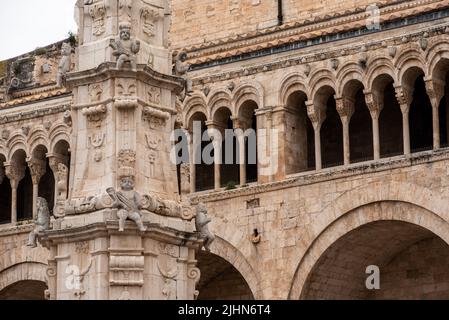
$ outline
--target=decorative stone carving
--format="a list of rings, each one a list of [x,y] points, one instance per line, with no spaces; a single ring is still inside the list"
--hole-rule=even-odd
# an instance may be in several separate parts
[[[94,4],[93,5],[93,1],[87,1],[89,6],[89,13],[92,19],[92,31],[93,35],[97,36],[101,36],[106,30],[105,25],[106,10],[106,6],[104,1],[99,1],[98,3]]]
[[[158,11],[149,7],[150,6],[144,6],[141,10],[141,20],[142,30],[144,34],[151,38],[155,36],[156,32],[156,24],[158,20],[162,17]]]
[[[47,200],[43,198],[39,197],[37,200],[37,219],[35,223],[35,227],[33,231],[29,235],[28,246],[33,247],[37,247],[37,237],[39,233],[50,229],[50,212],[48,206]]]
[[[104,143],[106,135],[103,133],[95,133],[88,137],[88,143],[89,147],[93,147],[94,149],[94,158],[95,162],[99,162],[102,161],[103,157],[103,152],[102,147]]]
[[[181,193],[182,195],[186,195],[190,193],[190,164],[182,163],[181,166],[180,170],[181,176]]]
[[[145,138],[147,146],[150,152],[149,154],[150,170],[150,177],[154,177],[156,173],[155,167],[157,159],[157,157],[159,153],[159,147],[162,141],[160,138],[156,137],[151,137],[150,135],[146,134],[145,133]]]
[[[66,76],[69,71],[70,71],[71,65],[71,57],[72,49],[71,45],[67,43],[63,43],[62,45],[61,52],[62,57],[58,65],[58,69],[56,79],[56,83],[57,87],[61,87],[64,85]]]
[[[119,37],[115,39],[111,39],[110,45],[113,49],[113,56],[117,58],[117,69],[122,69],[125,63],[131,64],[132,69],[137,69],[137,59],[136,55],[140,50],[140,40],[131,40],[131,27],[129,23],[121,23],[119,29],[120,29],[119,34],[120,33]]]
[[[150,107],[145,107],[143,110],[143,120],[149,121],[148,122],[150,126],[150,129],[154,129],[165,126],[168,119],[170,119],[170,115],[166,112]]]
[[[10,83],[8,91],[26,88],[27,87],[33,85],[34,76],[35,60],[33,57],[23,57],[25,58],[20,58],[11,64],[10,73]]]
[[[29,167],[33,185],[38,185],[40,180],[42,177],[46,172],[46,166],[45,161],[40,160],[36,159],[31,159],[28,163],[28,167]]]
[[[161,88],[150,86],[148,90],[148,101],[153,104],[159,105],[161,102]]]
[[[199,203],[197,206],[196,211],[195,224],[197,232],[199,232],[199,237],[203,240],[203,244],[204,248],[208,251],[210,251],[210,247],[211,243],[215,240],[215,236],[210,232],[208,228],[208,224],[212,221],[211,220],[207,215],[208,212],[206,207],[203,203]]]
[[[31,129],[30,126],[22,126],[21,131],[22,129],[22,131],[25,136],[29,136],[28,135]]]
[[[4,129],[3,131],[2,129],[1,138],[6,141],[7,140],[8,140],[10,135],[10,131],[6,129]]]
[[[396,93],[396,97],[400,105],[403,112],[407,112],[413,100],[413,94],[414,88],[409,87],[402,85],[403,86],[399,86],[395,87]]]
[[[64,112],[64,116],[63,117],[64,123],[66,123],[70,128],[72,125],[72,117],[71,112],[72,111],[68,110]]]
[[[104,105],[98,105],[100,106],[88,107],[90,108],[85,108],[82,110],[82,114],[85,115],[90,122],[96,124],[94,125],[98,127],[101,126],[101,122],[103,119],[107,111],[107,107]]]
[[[119,3],[119,11],[120,21],[125,21],[131,23],[131,0],[120,0]]]
[[[136,85],[135,81],[131,80],[120,79],[117,83],[116,88],[116,93],[117,97],[115,98],[115,102],[114,104],[116,108],[123,109],[134,108],[138,106],[138,102],[136,97],[137,91]]]
[[[134,183],[133,178],[129,177],[124,177],[121,181],[121,192],[116,192],[114,188],[108,188],[107,192],[113,200],[112,208],[118,209],[119,225],[119,231],[123,232],[125,227],[125,223],[127,219],[134,221],[138,227],[140,231],[144,232],[147,228],[143,225],[142,216],[140,210],[142,209],[140,196],[134,189]]]
[[[9,180],[10,180],[11,186],[13,188],[17,188],[17,187],[19,183],[25,176],[25,167],[14,163],[9,165],[5,166],[5,173]]]
[[[355,110],[355,100],[348,97],[344,97],[342,98],[336,99],[336,107],[337,111],[341,117],[346,117],[350,118],[353,114]]]
[[[134,177],[135,175],[135,171],[136,153],[135,151],[126,149],[128,150],[121,150],[118,155],[118,173],[120,178],[125,177]]]
[[[187,76],[187,73],[190,67],[185,61],[187,60],[187,54],[184,52],[180,52],[175,59],[175,75],[179,76],[180,77],[185,80],[185,95],[190,95],[193,91],[193,83],[191,79]]]

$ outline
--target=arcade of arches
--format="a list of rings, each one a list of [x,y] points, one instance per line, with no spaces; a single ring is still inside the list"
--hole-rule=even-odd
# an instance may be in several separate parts
[[[58,165],[63,164],[69,168],[70,166],[70,150],[68,142],[61,140],[54,147],[53,153],[49,153],[48,149],[43,145],[38,145],[29,154],[23,149],[18,149],[12,154],[11,158],[7,160],[4,154],[0,154],[0,224],[15,224],[16,222],[29,221],[36,217],[37,211],[35,205],[37,197],[41,197],[47,200],[50,212],[52,212],[58,198],[58,188],[61,189],[57,184],[58,178]],[[65,180],[66,185],[61,188],[68,190],[68,180]],[[66,192],[63,197],[67,198]]]
[[[378,75],[368,86],[364,80],[352,79],[347,81],[338,94],[334,85],[323,85],[311,96],[301,89],[289,92],[286,101],[284,116],[285,127],[282,141],[284,156],[285,175],[289,175],[326,168],[343,166],[448,147],[449,125],[448,94],[443,93],[447,90],[449,62],[443,59],[435,68],[433,79],[428,79],[421,67],[410,67],[403,73],[400,82],[396,81],[387,73]],[[210,190],[220,190],[230,184],[242,186],[252,182],[262,181],[258,171],[257,159],[250,161],[249,143],[254,143],[260,149],[260,145],[246,136],[241,140],[236,133],[230,137],[224,135],[225,129],[254,129],[256,133],[262,128],[267,129],[266,122],[261,120],[266,126],[258,124],[260,118],[266,118],[265,114],[258,112],[260,108],[255,99],[249,99],[234,107],[230,101],[221,102],[218,106],[204,106],[191,115],[187,106],[187,130],[192,134],[194,122],[201,123],[203,138],[201,145],[201,153],[210,152],[215,161],[207,164],[200,160],[201,164],[191,165],[191,192]],[[233,164],[226,163],[225,139],[233,139]],[[220,131],[223,139],[221,144],[207,135],[213,129]],[[439,96],[435,91],[435,82],[444,88]],[[212,117],[207,116],[209,108],[212,113]],[[191,151],[190,160],[194,157]],[[195,148],[192,144],[190,150]],[[258,154],[264,150],[258,150]]]

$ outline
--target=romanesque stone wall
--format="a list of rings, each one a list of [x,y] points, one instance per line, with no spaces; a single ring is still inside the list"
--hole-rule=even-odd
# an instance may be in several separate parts
[[[210,195],[198,196],[201,200],[206,202],[213,219],[212,229],[219,238],[226,239],[242,256],[228,250],[223,257],[231,260],[238,256],[235,266],[251,265],[241,274],[261,292],[254,292],[255,296],[270,299],[298,298],[303,285],[295,289],[297,283],[304,283],[315,263],[330,246],[341,237],[361,225],[379,220],[399,220],[417,224],[432,230],[445,240],[449,237],[443,230],[448,230],[447,201],[449,194],[448,160],[425,163],[413,166],[406,165],[393,169],[394,161],[386,165],[385,170],[372,171],[368,169],[341,171],[334,169],[323,173],[301,178],[275,186],[257,187]],[[256,245],[250,241],[255,228],[261,233],[261,242]],[[394,271],[395,263],[387,268],[386,283]],[[403,260],[407,262],[408,253],[404,253]],[[364,269],[360,277],[366,279]],[[419,261],[408,261],[411,266]],[[369,258],[365,263],[364,268],[370,263]],[[301,265],[309,266],[304,269]]]

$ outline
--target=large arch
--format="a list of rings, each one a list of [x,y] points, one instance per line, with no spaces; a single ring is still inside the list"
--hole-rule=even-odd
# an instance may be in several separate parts
[[[346,234],[364,225],[378,221],[400,221],[420,226],[428,230],[449,244],[449,212],[442,211],[443,203],[448,201],[430,190],[414,184],[393,182],[382,182],[369,184],[354,190],[345,193],[325,208],[311,224],[309,232],[306,238],[302,240],[300,258],[294,273],[294,276],[288,298],[299,299],[309,274],[319,259],[329,247]]]
[[[258,300],[263,299],[261,290],[259,286],[260,280],[256,272],[242,253],[233,245],[218,235],[212,244],[209,259],[213,259],[215,255],[218,259],[214,262],[225,262],[223,267],[229,268],[230,265],[234,269],[234,274],[241,276],[240,280],[242,285],[247,286],[249,290],[246,294],[250,294],[250,299],[253,298]],[[202,261],[200,259],[199,265],[202,275],[211,275],[205,269],[201,270],[201,265]],[[203,253],[203,258],[208,257],[207,254]],[[202,283],[200,279],[200,287]],[[210,281],[209,284],[214,285]],[[201,295],[201,287],[200,289],[200,297]]]
[[[14,299],[15,300],[42,300],[46,297],[44,292],[47,288],[46,284],[47,280],[46,271],[47,273],[47,267],[45,264],[36,262],[22,262],[14,265],[0,272],[0,300]]]

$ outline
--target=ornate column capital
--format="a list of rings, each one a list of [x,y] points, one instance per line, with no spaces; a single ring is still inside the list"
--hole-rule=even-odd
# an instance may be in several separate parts
[[[54,173],[55,173],[59,170],[58,169],[59,164],[63,164],[66,166],[68,166],[68,157],[66,156],[54,153],[50,153],[46,155],[49,161],[49,165],[53,172]]]
[[[380,114],[380,113],[384,107],[384,103],[382,94],[378,93],[379,92],[364,91],[365,97],[365,102],[371,114],[372,118],[378,118]]]
[[[31,158],[27,160],[28,166],[30,170],[33,185],[38,185],[43,175],[45,175],[46,171],[46,164],[44,160],[43,160]]]
[[[314,104],[313,101],[308,101],[306,102],[307,112],[309,117],[315,129],[316,129],[320,128],[324,121],[325,121],[326,117],[325,109]]]
[[[445,93],[445,89],[446,83],[440,79],[436,79],[426,78],[425,80],[426,90],[429,97],[431,101],[433,109],[434,108],[438,108],[441,101]]]
[[[336,102],[336,107],[337,111],[342,118],[344,117],[351,118],[355,110],[355,99],[347,97],[337,97],[335,98]]]
[[[10,162],[4,164],[5,166],[5,174],[8,178],[10,180],[11,186],[13,189],[17,189],[19,183],[25,176],[25,166],[21,166],[16,163]]]
[[[404,85],[397,85],[399,86],[395,86],[396,96],[401,108],[402,113],[408,113],[411,104],[413,100],[413,98],[414,88]]]

